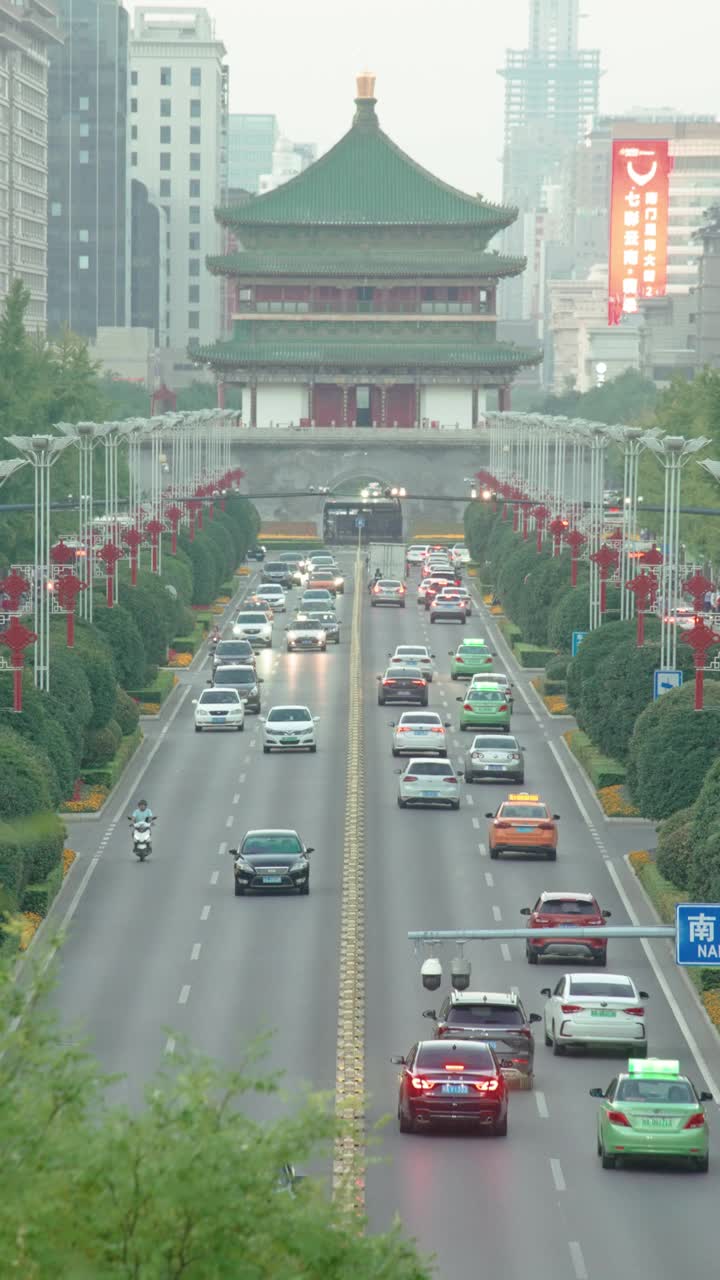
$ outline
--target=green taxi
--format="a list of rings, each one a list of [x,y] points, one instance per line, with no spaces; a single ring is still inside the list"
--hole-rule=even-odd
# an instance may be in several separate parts
[[[463,697],[458,697],[457,701],[461,703],[459,727],[463,732],[466,728],[479,729],[493,729],[504,732],[509,732],[512,709],[512,704],[502,689],[495,683],[489,682],[485,684],[479,682],[468,689]]]
[[[700,1172],[707,1172],[709,1165],[709,1139],[707,1119],[702,1103],[712,1100],[712,1095],[704,1091],[698,1093],[690,1080],[680,1073],[678,1060],[629,1059],[626,1072],[620,1073],[606,1089],[592,1088],[590,1096],[602,1099],[597,1126],[597,1151],[604,1169],[614,1168],[617,1162],[626,1158],[683,1159]]]
[[[486,641],[479,638],[475,639],[471,638],[462,641],[456,651],[449,651],[449,655],[452,659],[450,673],[452,679],[470,678],[486,669],[492,668],[494,660],[494,655],[490,650]]]

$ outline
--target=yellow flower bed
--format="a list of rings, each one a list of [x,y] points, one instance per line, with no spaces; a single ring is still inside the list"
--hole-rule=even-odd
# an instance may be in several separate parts
[[[161,709],[159,703],[140,703],[140,713],[143,715],[158,715]]]
[[[194,655],[190,653],[177,653],[169,661],[168,666],[172,668],[186,668],[190,666]]]
[[[702,992],[701,997],[702,1003],[711,1020],[716,1027],[720,1028],[720,990],[715,989]]]
[[[88,790],[81,800],[66,801],[62,806],[62,812],[73,813],[91,813],[98,812],[104,803],[109,793],[108,788],[101,786],[97,786]]]
[[[19,944],[19,950],[26,951],[34,935],[42,922],[42,917],[38,914],[34,912],[26,912],[22,914],[22,925]]]
[[[222,605],[225,606],[230,603],[231,597],[228,595],[222,595],[218,597],[215,603],[218,605]]]
[[[492,605],[493,595],[491,594],[484,594],[483,597],[483,603],[486,605]]]
[[[551,714],[565,714],[568,710],[568,706],[565,698],[561,695],[543,695],[543,701],[546,707]]]
[[[632,851],[627,855],[635,872],[639,872],[641,868],[652,863],[652,859],[650,853],[644,850]]]
[[[68,848],[64,848],[63,853],[63,877],[66,877],[77,856],[75,852]]]
[[[220,615],[224,613],[225,609],[223,605],[214,604],[211,609],[212,614],[216,615]]]
[[[246,576],[251,573],[251,569],[247,566],[242,566],[235,570],[235,576]]]
[[[504,616],[504,608],[500,605],[490,605],[490,614],[497,616]]]
[[[639,810],[624,797],[622,785],[617,785],[601,788],[597,791],[598,798],[605,814],[612,817],[634,817],[639,816]]]

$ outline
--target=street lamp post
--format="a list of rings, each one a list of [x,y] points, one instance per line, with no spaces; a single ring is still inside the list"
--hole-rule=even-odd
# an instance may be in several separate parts
[[[633,427],[619,424],[608,427],[607,434],[616,442],[622,446],[623,454],[623,517],[620,562],[621,620],[631,619],[634,613],[636,596],[627,586],[631,568],[630,557],[632,542],[637,536],[639,458],[644,446],[643,439],[644,434],[660,435],[655,430],[647,433],[640,427]]]

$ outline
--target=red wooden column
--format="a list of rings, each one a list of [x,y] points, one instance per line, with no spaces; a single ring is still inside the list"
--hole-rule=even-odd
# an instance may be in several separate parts
[[[498,388],[498,410],[501,412],[509,411],[511,407],[511,390],[510,386],[505,386]]]

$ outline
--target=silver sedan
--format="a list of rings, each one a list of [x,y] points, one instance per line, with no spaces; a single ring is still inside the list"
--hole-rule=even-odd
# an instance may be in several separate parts
[[[393,729],[392,742],[392,755],[396,757],[408,752],[414,755],[422,753],[430,753],[445,757],[447,753],[447,743],[446,728],[450,727],[451,721],[443,722],[438,713],[426,711],[410,711],[402,713],[398,722],[389,722]]]

